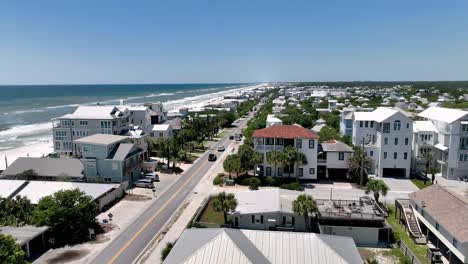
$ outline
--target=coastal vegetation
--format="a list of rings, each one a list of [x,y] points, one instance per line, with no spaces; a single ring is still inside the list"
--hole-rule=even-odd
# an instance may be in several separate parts
[[[303,217],[307,233],[312,231],[310,223],[310,218],[311,216],[315,218],[315,220],[318,216],[318,208],[316,202],[313,198],[312,196],[305,194],[301,194],[294,200],[292,205],[294,213]]]
[[[8,235],[0,234],[0,263],[24,264],[28,263],[26,260],[26,255],[19,244],[17,244],[14,238]]]
[[[223,213],[224,224],[228,224],[228,213],[234,211],[237,206],[237,200],[234,195],[234,194],[229,193],[228,195],[226,192],[221,192],[214,198],[213,203],[213,208],[215,212],[219,212]]]

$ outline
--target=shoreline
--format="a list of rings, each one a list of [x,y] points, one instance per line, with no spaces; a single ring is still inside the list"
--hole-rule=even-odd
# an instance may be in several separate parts
[[[205,105],[223,101],[224,96],[237,93],[241,91],[245,91],[252,90],[260,85],[254,85],[236,89],[200,95],[198,100],[196,97],[188,97],[181,99],[169,101],[163,103],[165,109],[169,111],[177,110],[183,107],[189,108],[190,110],[201,109]],[[53,151],[52,129],[51,131],[50,138],[42,140],[40,142],[0,151],[0,170],[4,170],[6,168],[5,157],[7,160],[9,166],[19,157],[41,157],[46,156]],[[192,98],[194,100],[186,102]],[[128,104],[131,105],[138,105],[136,104]],[[153,101],[152,99],[147,101]]]

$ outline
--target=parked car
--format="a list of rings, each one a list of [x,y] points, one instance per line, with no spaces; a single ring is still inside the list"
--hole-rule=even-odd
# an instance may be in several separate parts
[[[141,179],[137,181],[133,184],[137,187],[146,188],[154,188],[154,184],[152,179]]]
[[[210,155],[209,153],[208,160],[209,161],[216,161],[217,157],[216,155],[211,153]]]
[[[223,152],[221,151],[225,151],[225,147],[221,145],[222,146],[218,146],[218,151]]]
[[[153,172],[148,172],[150,173],[145,173],[144,176],[145,177],[143,178],[150,179],[154,182],[160,181],[159,180],[159,175]]]
[[[231,140],[233,140],[235,138],[234,135],[230,135],[229,138]]]

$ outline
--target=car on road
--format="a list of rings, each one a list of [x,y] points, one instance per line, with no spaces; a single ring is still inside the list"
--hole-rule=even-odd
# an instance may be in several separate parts
[[[159,180],[159,175],[153,172],[149,172],[144,174],[144,178],[149,179],[150,179],[154,182],[158,182]]]
[[[146,188],[154,188],[154,184],[152,179],[141,179],[137,181],[133,184],[137,187]]]
[[[235,138],[234,135],[230,135],[229,138],[231,140],[233,140]]]
[[[215,154],[211,153],[210,155],[209,153],[208,160],[209,161],[216,161],[217,157]]]
[[[221,151],[225,151],[225,147],[221,145],[222,146],[218,146],[218,151],[223,152]]]

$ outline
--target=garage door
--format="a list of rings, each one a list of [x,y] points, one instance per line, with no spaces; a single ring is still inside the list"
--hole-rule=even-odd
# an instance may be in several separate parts
[[[334,180],[347,180],[347,174],[348,170],[346,169],[328,169],[328,178]]]
[[[383,177],[405,177],[406,173],[406,169],[402,168],[383,168]]]

